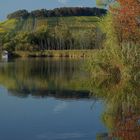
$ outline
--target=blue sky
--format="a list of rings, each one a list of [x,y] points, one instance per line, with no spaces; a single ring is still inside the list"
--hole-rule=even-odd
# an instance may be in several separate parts
[[[94,7],[95,5],[95,0],[0,0],[0,20],[2,20],[6,19],[6,15],[11,12],[21,9],[26,9],[30,11],[36,9],[46,8],[47,9],[52,9],[58,7],[63,7],[65,6],[70,7],[79,6]]]

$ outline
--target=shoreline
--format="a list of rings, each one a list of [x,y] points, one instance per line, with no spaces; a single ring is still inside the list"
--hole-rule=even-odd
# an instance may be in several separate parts
[[[43,51],[42,52],[40,51],[28,52],[30,51],[16,51],[12,53],[12,56],[15,57],[19,57],[23,58],[30,57],[47,57],[51,58],[51,57],[66,58],[84,58],[91,57],[93,54],[94,52],[95,54],[96,50],[47,50]]]

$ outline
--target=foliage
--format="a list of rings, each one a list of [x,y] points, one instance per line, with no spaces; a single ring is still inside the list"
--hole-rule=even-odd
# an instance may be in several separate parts
[[[115,32],[118,42],[119,43],[136,43],[134,44],[138,43],[139,45],[140,31],[139,27],[140,23],[140,19],[139,21],[140,13],[140,4],[139,0],[114,0],[116,1],[110,0],[99,0],[96,2],[100,5],[105,5],[103,4],[109,5],[110,3],[109,9],[110,13],[112,16],[112,20],[113,24],[112,27],[114,28]]]
[[[139,19],[140,15],[140,2],[137,0],[118,0],[116,1],[120,4],[119,5],[118,7],[111,7],[110,10],[113,15],[116,15],[114,16],[113,17],[114,23],[114,27],[116,31],[118,40],[120,43],[127,42],[131,42],[136,44],[137,42],[139,45],[140,41],[140,31],[139,27],[140,23]]]
[[[1,37],[3,49],[17,51],[36,51],[55,50],[60,50],[81,49],[90,49],[99,48],[101,45],[101,41],[97,39],[98,33],[97,29],[96,29],[98,21],[99,21],[99,17],[94,17],[90,16],[88,17],[84,16],[78,17],[74,16],[76,17],[62,17],[56,18],[58,17],[40,18],[32,18],[30,17],[26,19],[16,19],[16,23],[15,21],[14,24],[10,24],[14,27],[10,30],[5,31],[5,33],[1,33]],[[5,21],[2,27],[2,28],[9,23],[12,19]],[[9,46],[11,46],[11,50],[10,48]]]
[[[66,7],[62,8],[58,8],[51,10],[44,9],[31,11],[30,13],[26,10],[19,10],[12,13],[7,16],[8,19],[16,18],[17,19],[21,18],[23,19],[28,17],[37,18],[55,17],[68,16],[101,16],[105,14],[106,14],[106,10],[105,9],[93,8],[76,7],[75,7]]]
[[[140,46],[139,44],[140,32],[138,20],[140,7],[140,3],[136,0],[117,0],[115,1],[119,4],[117,6],[115,2],[115,5],[111,4],[109,9],[110,9],[108,14],[104,17],[102,19],[99,26],[101,30],[105,36],[104,45],[104,49],[98,51],[94,54],[89,63],[90,64],[89,68],[91,72],[95,74],[95,76],[100,75],[112,75],[112,76],[117,74],[121,75],[121,78],[124,79],[134,78],[137,73],[139,73],[140,65],[139,63],[140,59]]]

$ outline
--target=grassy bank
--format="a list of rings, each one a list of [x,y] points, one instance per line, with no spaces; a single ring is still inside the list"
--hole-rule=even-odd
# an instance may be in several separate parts
[[[45,51],[41,51],[43,52],[39,51],[34,52],[24,51],[17,51],[13,53],[15,55],[13,56],[24,57],[65,57],[74,58],[78,58],[83,57],[83,58],[87,57],[91,57],[96,50],[47,50]]]

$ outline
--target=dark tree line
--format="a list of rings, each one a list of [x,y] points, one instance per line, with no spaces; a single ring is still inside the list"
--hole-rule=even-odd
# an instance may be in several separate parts
[[[12,13],[7,16],[8,19],[17,18],[22,18],[24,19],[30,17],[54,17],[69,16],[102,16],[106,14],[107,12],[107,10],[98,8],[81,7],[80,7],[65,7],[61,8],[56,8],[52,10],[42,9],[40,10],[36,10],[29,12],[26,10],[19,10]]]

